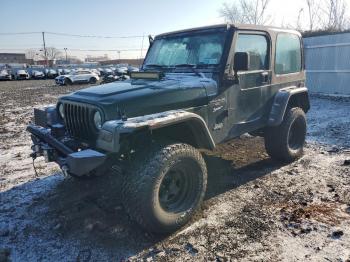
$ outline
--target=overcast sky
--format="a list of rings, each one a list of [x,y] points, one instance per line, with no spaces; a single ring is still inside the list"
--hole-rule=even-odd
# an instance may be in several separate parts
[[[44,31],[73,34],[115,36],[138,36],[154,34],[192,27],[221,23],[225,21],[219,15],[218,11],[224,2],[232,3],[232,0],[152,0],[131,0],[127,1],[111,0],[58,0],[53,1],[27,0],[1,0],[0,16],[2,24],[0,30],[0,52],[19,51],[29,48],[42,47],[42,39],[40,34],[8,36],[1,33],[31,32]],[[46,35],[47,46],[53,46],[60,49],[68,48],[68,54],[84,57],[88,52],[78,52],[73,49],[117,49],[121,50],[130,49],[141,49],[142,43],[142,38],[119,39],[83,38],[52,35]],[[278,26],[282,24],[294,24],[299,10],[303,7],[305,0],[271,0],[270,11],[274,18],[273,23]],[[141,51],[121,51],[121,58],[141,56]],[[93,52],[88,53],[99,55],[106,53],[112,58],[118,58],[118,52]],[[148,47],[148,40],[144,39],[144,48]]]

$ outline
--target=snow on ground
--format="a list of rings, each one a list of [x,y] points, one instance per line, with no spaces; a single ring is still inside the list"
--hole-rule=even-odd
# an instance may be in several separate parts
[[[308,115],[309,128],[308,141],[304,157],[292,164],[283,166],[269,159],[264,149],[262,139],[249,137],[233,140],[218,147],[214,152],[205,154],[209,173],[208,192],[201,212],[195,216],[188,226],[169,236],[156,236],[146,233],[126,216],[119,197],[121,174],[111,173],[101,178],[85,181],[78,181],[63,176],[54,164],[47,165],[41,160],[37,162],[38,178],[34,173],[29,155],[30,138],[24,129],[31,116],[33,107],[54,103],[58,96],[84,86],[58,87],[51,81],[0,82],[0,261],[117,261],[121,260],[202,261],[350,261],[350,167],[345,160],[350,159],[350,99],[335,97],[311,96],[311,110]]]

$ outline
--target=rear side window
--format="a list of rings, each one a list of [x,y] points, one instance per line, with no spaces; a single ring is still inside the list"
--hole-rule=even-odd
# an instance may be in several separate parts
[[[248,52],[250,56],[250,70],[269,70],[269,49],[268,42],[267,38],[263,35],[245,34],[239,34],[235,52]]]
[[[299,37],[296,35],[290,34],[286,34],[278,34],[276,44],[275,70],[275,74],[287,74],[299,72],[301,71],[301,45]]]

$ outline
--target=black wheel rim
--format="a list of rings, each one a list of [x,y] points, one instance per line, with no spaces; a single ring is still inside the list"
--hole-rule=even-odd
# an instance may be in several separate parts
[[[302,148],[304,144],[305,140],[305,127],[304,123],[302,119],[298,118],[292,124],[289,131],[288,143],[289,147],[293,150],[298,150]]]
[[[177,163],[172,166],[165,175],[162,180],[159,190],[159,197],[160,207],[167,212],[171,212],[176,213],[185,211],[192,207],[198,194],[196,188],[198,185],[198,176],[200,169],[198,165],[194,161],[187,159],[183,159]]]

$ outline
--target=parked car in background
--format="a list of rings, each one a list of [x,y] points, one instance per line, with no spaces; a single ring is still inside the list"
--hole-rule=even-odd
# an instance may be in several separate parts
[[[139,72],[139,68],[132,66],[128,66],[127,70],[129,75],[131,74],[129,73],[135,72]]]
[[[15,75],[15,79],[18,80],[26,80],[30,79],[30,75],[29,74],[26,70],[22,69],[18,70],[17,70]]]
[[[113,75],[104,75],[102,78],[102,80],[100,84],[110,83],[112,82],[119,81],[119,76]]]
[[[45,75],[44,72],[37,70],[33,70],[31,73],[31,78],[34,79],[45,79]]]
[[[75,70],[77,71],[72,71],[70,74],[64,75],[59,76],[55,78],[55,80],[56,84],[61,85],[69,85],[79,83],[86,83],[95,84],[98,80],[99,82],[99,76],[96,74],[88,70]]]
[[[97,69],[91,69],[90,71],[95,74],[99,76],[101,75],[100,71]]]
[[[3,69],[1,70],[0,71],[0,80],[12,80],[14,79],[14,75],[13,77],[11,70],[7,69]]]
[[[114,75],[104,75],[102,79],[101,84],[109,83],[119,81],[124,81],[130,79],[130,76],[128,75],[120,75],[122,76]]]
[[[63,70],[63,75],[69,74],[72,70],[70,69],[65,68],[61,70]]]
[[[45,69],[45,74],[47,78],[52,79],[53,79],[58,76],[58,74],[56,70],[52,69]]]
[[[114,72],[109,68],[98,68],[97,70],[100,72],[100,76],[110,75],[114,75]]]
[[[105,75],[104,74],[103,70],[104,72],[104,69],[100,67],[95,70],[99,71],[100,75],[101,76]]]
[[[61,68],[57,69],[58,76],[59,75],[63,75],[64,73],[63,69]]]
[[[125,66],[116,68],[116,72],[115,70],[116,75],[120,76],[128,74],[128,67],[123,67]]]

